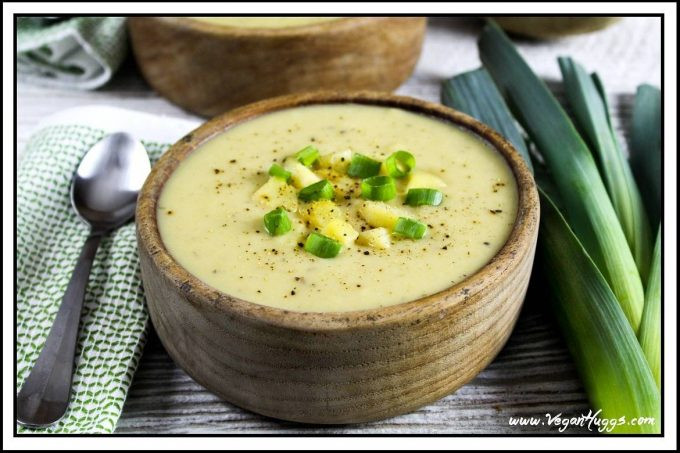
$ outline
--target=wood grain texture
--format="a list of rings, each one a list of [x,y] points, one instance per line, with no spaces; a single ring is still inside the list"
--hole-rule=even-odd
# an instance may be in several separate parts
[[[169,100],[189,110],[205,116],[214,116],[234,107],[270,97],[305,91],[326,90],[370,90],[391,91],[399,86],[412,72],[421,50],[426,20],[421,17],[355,17],[297,27],[273,29],[257,29],[228,27],[182,18],[138,17],[129,19],[130,37],[135,56],[146,79],[153,88]]]
[[[155,335],[151,337],[141,364],[137,372],[116,432],[120,434],[154,433],[161,434],[201,433],[224,434],[297,434],[323,435],[346,434],[479,434],[557,433],[556,428],[540,424],[535,426],[510,426],[509,417],[540,417],[543,422],[545,413],[575,415],[588,412],[589,406],[566,349],[552,320],[541,312],[541,307],[528,303],[522,311],[515,329],[507,344],[495,360],[473,380],[454,393],[432,404],[406,414],[380,421],[361,424],[333,426],[307,425],[273,419],[244,410],[219,398],[197,383],[171,360]],[[589,433],[582,429],[569,429],[569,433]]]
[[[545,413],[571,415],[587,413],[589,405],[569,355],[550,314],[546,312],[548,301],[544,294],[534,293],[531,288],[511,337],[497,358],[472,381],[445,398],[411,413],[373,423],[339,426],[309,426],[267,418],[237,407],[219,398],[197,383],[173,362],[152,330],[117,428],[119,434],[203,433],[208,434],[317,434],[499,434],[556,433],[556,428],[543,424],[532,426],[509,426],[509,416],[544,417]],[[571,55],[603,76],[610,96],[616,130],[625,149],[631,117],[632,98],[636,85],[644,82],[660,84],[660,22],[658,18],[626,18],[620,23],[601,32],[548,42],[516,41],[520,51],[539,75],[550,81],[559,80],[559,69],[554,58],[558,55]],[[108,85],[95,91],[57,90],[19,83],[17,87],[17,158],[20,164],[26,141],[40,120],[50,114],[70,107],[100,103],[158,114],[189,118],[196,117],[154,93],[142,78],[131,57]],[[472,18],[440,18],[430,18],[422,55],[413,75],[398,89],[398,93],[438,102],[440,82],[445,78],[480,65],[475,42],[482,22]],[[570,428],[567,433],[578,433],[583,431]]]
[[[173,359],[197,381],[229,402],[261,414],[290,421],[327,424],[354,423],[377,420],[408,412],[444,397],[472,379],[497,355],[512,331],[524,298],[532,268],[538,230],[539,204],[533,177],[515,149],[495,131],[468,116],[439,104],[376,92],[329,92],[286,96],[245,106],[213,119],[182,138],[156,163],[138,198],[136,221],[142,274],[149,313],[160,338]],[[270,112],[307,105],[341,104],[349,102],[403,109],[453,123],[481,136],[505,158],[516,179],[518,191],[518,215],[505,245],[485,266],[462,282],[436,294],[403,304],[377,309],[336,313],[293,312],[251,303],[213,289],[186,271],[164,248],[157,226],[157,202],[165,183],[182,161],[209,139],[235,125]]]

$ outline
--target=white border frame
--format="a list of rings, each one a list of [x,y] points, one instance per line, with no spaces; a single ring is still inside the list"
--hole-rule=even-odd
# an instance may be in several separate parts
[[[677,281],[675,277],[677,270],[677,153],[677,5],[673,3],[454,3],[237,3],[141,3],[31,3],[3,3],[3,181],[3,397],[3,447],[19,449],[90,449],[192,449],[196,448],[223,449],[227,446],[231,449],[273,448],[278,449],[319,449],[343,447],[349,449],[449,449],[453,447],[463,449],[499,448],[516,449],[610,448],[623,450],[634,449],[671,449],[677,447]],[[14,210],[13,173],[14,155],[8,151],[14,148],[14,105],[8,101],[14,97],[13,14],[34,13],[82,14],[84,11],[121,15],[130,14],[176,14],[229,13],[244,14],[265,11],[269,14],[424,14],[506,13],[583,14],[665,14],[664,43],[664,57],[665,181],[664,257],[665,261],[665,351],[665,437],[598,437],[592,438],[556,437],[438,437],[334,438],[330,441],[326,438],[231,438],[227,440],[215,438],[181,437],[144,438],[138,437],[100,439],[91,437],[13,438],[14,418],[12,401],[15,395],[13,370],[14,366],[13,310],[14,288],[13,222]]]

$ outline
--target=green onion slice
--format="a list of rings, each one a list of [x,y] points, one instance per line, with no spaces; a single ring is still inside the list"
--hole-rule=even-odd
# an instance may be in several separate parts
[[[334,189],[332,184],[327,180],[323,179],[300,190],[298,194],[299,199],[307,202],[319,200],[326,199],[330,200],[334,198]]]
[[[416,163],[414,156],[410,152],[400,150],[390,155],[384,162],[386,173],[393,178],[402,178],[409,174],[415,167]]]
[[[348,175],[353,178],[367,178],[378,174],[382,163],[361,154],[354,154],[347,171]]]
[[[437,206],[441,204],[443,200],[443,193],[438,190],[426,188],[415,188],[409,190],[406,196],[405,204],[412,206],[417,206],[426,205]]]
[[[310,145],[297,152],[295,155],[296,159],[306,167],[311,167],[319,159],[320,155],[319,151],[314,147]]]
[[[338,255],[342,247],[341,243],[328,237],[313,231],[307,238],[304,247],[306,251],[320,258],[332,258]]]
[[[264,227],[267,233],[273,236],[277,236],[282,235],[290,231],[292,227],[291,222],[286,212],[282,207],[279,207],[267,213],[264,217]]]
[[[394,234],[406,237],[412,239],[420,239],[424,237],[427,231],[427,226],[419,221],[403,217],[399,217],[394,227],[393,232]]]
[[[371,200],[382,201],[387,201],[393,199],[396,195],[396,186],[394,180],[388,176],[375,176],[365,179],[361,183],[361,194],[362,198]]]
[[[277,164],[272,164],[268,171],[268,174],[272,176],[277,177],[284,180],[288,182],[291,176],[291,172],[290,172],[286,170],[281,166]]]

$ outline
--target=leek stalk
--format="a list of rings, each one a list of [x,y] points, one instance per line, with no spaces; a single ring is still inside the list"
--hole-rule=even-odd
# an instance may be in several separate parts
[[[592,155],[570,119],[546,86],[532,71],[516,50],[511,42],[498,26],[490,22],[483,30],[479,42],[480,55],[483,63],[520,122],[543,156],[562,200],[571,226],[612,289],[634,331],[638,330],[643,309],[644,297],[642,282],[632,254]]]
[[[650,367],[658,388],[661,389],[661,266],[661,226],[659,229],[653,254],[648,283],[645,296],[645,302],[640,329],[638,336],[639,341]]]
[[[541,229],[539,237],[539,252],[542,259],[542,268],[552,290],[551,302],[560,326],[587,392],[591,404],[596,411],[601,409],[600,418],[617,420],[612,433],[658,433],[660,429],[660,395],[642,349],[616,298],[603,276],[552,201],[541,190]],[[628,424],[632,419],[640,417],[654,417],[655,424]],[[619,423],[621,417],[625,417],[625,423]]]

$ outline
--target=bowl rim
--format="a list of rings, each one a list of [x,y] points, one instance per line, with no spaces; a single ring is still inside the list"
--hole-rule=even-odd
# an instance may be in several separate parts
[[[282,28],[239,27],[220,25],[195,19],[192,17],[207,17],[205,16],[167,16],[163,17],[148,17],[147,19],[160,20],[180,28],[215,36],[242,37],[292,37],[351,31],[355,28],[375,24],[380,21],[391,19],[417,19],[426,20],[426,16],[334,16],[339,18],[335,20]]]
[[[183,137],[170,147],[153,167],[139,195],[136,213],[138,246],[145,249],[155,268],[164,280],[171,282],[185,300],[209,310],[215,310],[248,319],[254,322],[289,329],[308,331],[329,331],[367,329],[412,321],[438,313],[442,317],[448,310],[463,306],[470,296],[495,284],[520,264],[528,249],[533,251],[536,241],[540,211],[537,188],[532,174],[515,148],[496,131],[468,115],[442,105],[410,97],[370,91],[341,92],[333,91],[319,91],[307,93],[287,95],[256,102],[229,111],[208,121]],[[506,242],[491,260],[473,274],[460,282],[434,294],[411,301],[385,307],[343,312],[300,312],[262,305],[231,296],[208,285],[181,266],[166,249],[161,239],[157,222],[157,202],[164,185],[175,169],[186,157],[203,143],[230,128],[261,115],[281,110],[311,105],[348,103],[398,108],[447,121],[476,134],[497,150],[505,158],[515,177],[518,193],[517,217]]]

